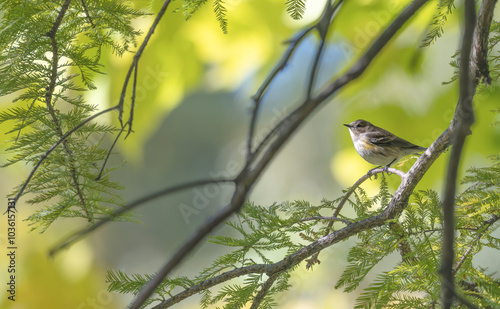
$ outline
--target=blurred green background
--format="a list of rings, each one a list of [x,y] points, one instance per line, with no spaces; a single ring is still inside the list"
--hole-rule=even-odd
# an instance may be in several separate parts
[[[287,15],[284,0],[235,1],[227,1],[229,34],[222,34],[209,2],[186,22],[181,12],[171,12],[181,4],[174,2],[163,19],[140,61],[134,125],[135,133],[118,143],[112,164],[128,163],[114,175],[127,189],[123,193],[126,200],[131,201],[165,187],[191,180],[233,175],[242,167],[252,103],[250,99],[286,48],[283,42],[320,15],[324,1],[308,1],[304,20],[294,21]],[[347,129],[341,124],[365,119],[426,148],[449,125],[458,97],[457,83],[441,85],[452,78],[454,69],[448,64],[459,45],[461,6],[450,16],[443,37],[429,48],[418,48],[432,18],[437,0],[428,4],[376,58],[364,75],[341,91],[310,118],[283,148],[251,193],[249,199],[264,206],[276,202],[298,199],[318,203],[322,198],[335,199],[372,166],[356,154]],[[111,223],[52,259],[47,258],[47,251],[65,236],[83,226],[86,222],[71,220],[59,221],[45,233],[31,232],[24,221],[35,209],[21,200],[18,204],[17,302],[7,301],[3,291],[0,300],[0,308],[124,308],[131,298],[107,292],[104,277],[107,269],[117,269],[130,273],[154,273],[204,220],[228,202],[232,187],[209,186],[185,191],[144,205],[136,211],[142,223]],[[318,87],[329,82],[356,58],[408,1],[385,1],[358,0],[346,2],[333,24],[318,79]],[[333,288],[346,263],[345,258],[352,241],[346,241],[324,251],[320,255],[321,264],[309,272],[302,266],[292,276],[293,287],[279,298],[280,308],[352,308],[357,293],[345,294]],[[312,57],[319,39],[312,34],[301,44],[291,62],[276,78],[263,102],[256,135],[259,140],[283,117],[295,107],[303,97]],[[490,125],[500,117],[491,111],[499,108],[500,91],[490,86],[475,97],[476,121],[467,142],[460,175],[464,175],[466,167],[488,165],[487,156],[500,151],[500,128]],[[103,109],[116,103],[133,54],[118,58],[107,51],[101,56],[107,74],[95,77],[98,89],[87,94],[87,101]],[[173,275],[194,275],[219,255],[221,248],[204,243],[175,271]],[[0,170],[0,193],[7,207],[7,194],[27,176],[31,167],[18,164]],[[440,192],[447,161],[445,153],[429,170],[417,189],[433,188]],[[155,13],[163,3],[156,1],[131,1],[135,7]],[[2,134],[10,128],[1,126],[2,138],[0,161],[5,162],[9,137]],[[388,269],[397,262],[398,256],[391,256],[373,270],[372,274]],[[153,19],[153,15],[134,20],[134,25],[146,32]],[[6,216],[0,222],[2,248],[6,247]],[[175,308],[198,308],[196,297],[180,304]],[[2,278],[6,278],[7,257],[3,253],[0,259]],[[378,187],[379,179],[364,184],[364,188],[373,193]],[[0,110],[12,107],[11,98],[3,97],[0,101]],[[108,114],[97,121],[116,123],[116,114]],[[476,257],[475,263],[487,263],[487,251]],[[392,175],[389,180],[393,190],[398,186],[399,177]],[[222,226],[216,233],[231,232]],[[185,213],[187,208],[197,213]],[[408,169],[413,160],[402,169]]]

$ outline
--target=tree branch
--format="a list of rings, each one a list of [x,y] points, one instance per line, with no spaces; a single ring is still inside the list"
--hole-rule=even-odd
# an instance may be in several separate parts
[[[252,149],[254,134],[261,102],[269,86],[281,70],[283,70],[286,66],[291,57],[300,43],[314,27],[310,27],[300,32],[292,39],[286,42],[289,46],[285,53],[272,71],[260,87],[255,95],[251,96],[254,102],[254,105],[250,122],[249,134],[247,140],[247,161],[249,161],[254,157],[255,157]]]
[[[272,274],[264,284],[261,289],[255,297],[250,309],[258,309],[260,304],[263,300],[265,296],[274,283],[281,273],[282,272],[277,272],[273,274]]]
[[[474,84],[478,85],[481,81],[486,84],[491,84],[491,77],[489,73],[488,54],[488,41],[490,29],[497,0],[483,0],[480,7],[477,18],[478,21],[475,30],[471,55],[471,71],[473,72]]]
[[[87,123],[96,118],[104,114],[117,109],[117,106],[114,106],[102,111],[95,114],[79,124],[61,136],[59,140],[55,143],[42,155],[37,163],[33,168],[27,178],[14,198],[15,204],[17,202],[24,192],[27,186],[36,172],[43,162],[57,146],[59,146],[64,140],[83,126]]]
[[[476,26],[476,12],[474,0],[465,0],[464,16],[465,24],[460,55],[460,69],[459,73],[460,97],[455,111],[454,120],[451,125],[454,126],[452,136],[453,147],[450,156],[447,173],[443,205],[443,230],[441,272],[442,278],[442,295],[443,309],[450,309],[456,296],[453,267],[454,261],[454,254],[455,214],[454,207],[456,191],[456,184],[459,164],[466,136],[470,133],[470,128],[474,121],[472,101],[477,84],[471,77],[477,77],[480,71],[474,71],[474,67],[471,64],[471,53],[473,42],[480,42],[473,47],[480,49],[474,52],[477,58],[482,58],[482,42],[487,42],[487,38],[484,40],[479,36],[485,32],[479,33],[474,39],[474,30]],[[478,27],[475,30],[484,31]],[[478,65],[475,69],[479,69]],[[484,9],[485,6],[480,6]]]
[[[165,0],[160,10],[157,15],[144,39],[139,48],[134,56],[131,64],[125,78],[124,85],[123,85],[119,101],[118,103],[119,117],[118,116],[120,123],[123,127],[122,117],[125,98],[126,92],[128,85],[132,72],[137,66],[139,60],[155,30],[160,21],[167,9],[169,4],[170,4],[171,0]]]
[[[349,198],[362,183],[368,179],[371,179],[371,176],[375,176],[380,173],[387,172],[395,174],[403,178],[406,174],[403,172],[394,168],[388,168],[386,172],[385,168],[376,168],[371,170],[366,174],[356,181],[356,183],[349,189],[340,202],[331,218],[336,218],[339,216],[340,212],[345,204]],[[320,262],[318,259],[319,252],[316,252],[311,258],[307,260],[308,264],[306,265],[306,269],[311,268],[315,264],[319,264]],[[333,227],[334,221],[333,219],[328,225],[324,235],[328,235],[331,231]]]
[[[475,240],[475,242],[471,243],[467,250],[464,253],[453,269],[453,274],[455,275],[462,266],[465,261],[468,257],[472,250],[475,244],[475,243],[479,243],[480,240],[486,231],[496,222],[500,220],[500,216],[496,215],[493,215],[489,220],[485,220],[482,229],[478,234]]]
[[[81,0],[81,4],[84,10],[86,16],[89,21],[89,22],[92,27],[96,27],[95,26],[92,19],[87,7],[85,0]]]
[[[307,92],[307,99],[310,99],[312,89],[315,77],[317,74],[317,67],[319,59],[325,44],[327,30],[335,13],[343,2],[343,0],[339,0],[333,7],[328,0],[326,4],[322,17],[312,26],[298,33],[294,38],[287,41],[290,45],[276,66],[266,79],[258,90],[256,94],[251,97],[254,101],[254,106],[250,123],[249,133],[247,141],[247,162],[249,162],[256,159],[261,149],[274,135],[281,126],[275,126],[260,143],[254,154],[253,149],[253,139],[259,111],[260,105],[266,91],[271,83],[276,77],[279,72],[284,69],[293,54],[300,43],[312,30],[316,30],[319,32],[321,40],[320,45],[316,53],[315,59],[310,74],[310,79]]]
[[[68,237],[50,250],[49,255],[53,256],[61,250],[69,246],[91,232],[99,228],[112,219],[120,216],[123,214],[132,210],[140,205],[169,194],[172,194],[184,190],[199,186],[211,184],[233,183],[235,179],[208,179],[204,180],[199,180],[178,185],[161,190],[147,196],[141,198],[123,207],[111,215],[104,219],[95,223],[94,225],[90,225]]]

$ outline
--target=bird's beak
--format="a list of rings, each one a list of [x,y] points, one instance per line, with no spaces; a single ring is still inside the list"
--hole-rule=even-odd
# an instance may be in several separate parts
[[[345,126],[349,128],[350,128],[350,124],[342,124]]]

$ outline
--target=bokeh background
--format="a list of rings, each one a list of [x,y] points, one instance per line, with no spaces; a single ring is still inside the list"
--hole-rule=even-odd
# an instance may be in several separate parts
[[[172,12],[181,2],[174,2],[163,19],[140,61],[133,135],[118,143],[112,164],[127,163],[113,176],[127,188],[123,193],[126,200],[131,201],[166,187],[192,180],[233,175],[242,167],[252,104],[251,98],[286,48],[284,41],[319,17],[324,4],[323,0],[308,1],[306,13],[302,20],[294,21],[286,14],[285,0],[227,0],[229,34],[222,34],[209,2],[187,21],[180,11]],[[443,84],[452,78],[455,69],[448,64],[459,46],[461,5],[449,16],[443,37],[429,47],[418,48],[434,15],[435,1],[428,4],[377,57],[363,76],[338,93],[307,121],[279,153],[253,190],[248,199],[263,206],[290,200],[307,200],[316,205],[322,198],[335,199],[371,167],[356,154],[347,129],[342,124],[363,118],[421,146],[429,146],[450,123],[458,97],[457,83]],[[117,269],[129,273],[153,273],[168,259],[183,241],[209,216],[221,208],[230,198],[231,187],[209,186],[185,191],[147,203],[136,211],[141,223],[112,223],[51,259],[47,252],[66,235],[84,226],[85,222],[77,220],[61,220],[43,234],[31,231],[25,220],[36,208],[20,200],[18,207],[17,301],[12,302],[0,297],[0,308],[124,308],[132,298],[107,291],[104,277],[107,269]],[[408,1],[355,0],[346,2],[332,26],[318,79],[318,89],[348,67]],[[303,265],[292,275],[293,288],[279,297],[280,308],[352,308],[357,293],[345,294],[333,288],[346,263],[350,240],[323,251],[320,256],[322,263],[309,272]],[[263,101],[256,135],[259,140],[302,99],[318,38],[312,34],[300,45],[290,63],[276,78]],[[475,98],[476,120],[466,144],[460,175],[465,175],[467,167],[488,165],[487,156],[500,151],[500,128],[491,124],[500,118],[493,111],[499,108],[500,93],[494,85],[481,91]],[[101,56],[107,75],[95,76],[97,90],[87,93],[87,100],[103,109],[116,103],[133,54],[118,58],[107,51]],[[212,244],[201,244],[173,274],[191,276],[209,264],[224,249]],[[7,195],[29,174],[30,166],[18,165],[0,169],[0,195],[7,207]],[[417,188],[441,191],[447,159],[445,153],[430,169]],[[399,260],[397,255],[387,257],[366,279],[365,286],[381,271],[389,269]],[[131,1],[132,5],[155,14],[163,3],[156,1]],[[1,126],[0,164],[8,158],[5,150],[11,137],[3,135],[10,127]],[[487,256],[499,253],[484,251],[473,262],[499,269]],[[154,17],[150,15],[133,21],[134,26],[146,32]],[[6,246],[6,217],[2,216],[0,235],[2,249]],[[2,253],[0,260],[2,279],[7,277],[7,257]],[[175,308],[198,308],[195,297],[180,304]],[[365,183],[364,188],[373,193],[378,188],[379,180]],[[11,98],[0,98],[0,110],[12,107]],[[97,121],[116,124],[116,114],[109,114]],[[392,190],[398,186],[399,178],[393,175],[389,179]],[[196,213],[187,215],[182,209],[197,209]],[[222,226],[215,233],[232,233]],[[412,160],[402,169],[409,169]]]

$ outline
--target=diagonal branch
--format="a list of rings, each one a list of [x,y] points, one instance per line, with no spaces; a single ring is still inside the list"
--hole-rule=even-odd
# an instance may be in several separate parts
[[[254,134],[261,102],[264,96],[264,95],[271,83],[275,78],[286,66],[291,57],[300,43],[314,27],[310,27],[300,32],[292,39],[286,42],[290,44],[288,48],[276,66],[268,76],[256,93],[252,97],[254,104],[250,123],[249,134],[247,140],[247,161],[249,161],[255,156],[253,152],[253,142]]]
[[[76,169],[75,159],[67,139],[62,139],[63,135],[62,126],[57,116],[57,112],[54,108],[56,100],[53,99],[58,77],[59,58],[59,47],[56,38],[56,34],[67,11],[72,0],[66,0],[63,4],[56,19],[51,28],[46,34],[46,35],[50,40],[52,51],[51,69],[49,83],[45,96],[45,101],[47,109],[52,121],[54,124],[56,133],[62,141],[63,147],[68,157],[68,166],[71,176],[72,186],[74,187],[75,193],[79,200],[82,208],[86,215],[87,220],[91,223],[94,222],[92,213],[88,208],[81,186],[78,180]]]
[[[41,156],[39,160],[33,168],[27,178],[14,198],[14,200],[17,204],[17,202],[24,192],[27,186],[33,177],[36,172],[43,162],[52,152],[56,148],[68,138],[72,134],[89,122],[98,117],[104,114],[117,109],[117,106],[114,106],[93,115],[88,118],[61,136],[59,140],[55,143]]]
[[[146,47],[156,28],[167,9],[171,1],[172,0],[165,0],[160,10],[157,15],[144,39],[136,53],[133,58],[132,63],[126,75],[124,83],[118,104],[119,116],[119,120],[123,127],[124,126],[122,121],[123,109],[125,98],[126,93],[132,72],[134,68],[137,69],[137,64],[143,53]]]
[[[258,309],[265,296],[269,291],[272,286],[281,273],[282,272],[276,272],[271,275],[262,286],[258,293],[255,297],[250,309]]]
[[[279,72],[285,68],[296,49],[302,40],[313,30],[317,30],[320,35],[320,46],[317,51],[310,74],[310,79],[307,91],[307,98],[310,99],[311,93],[318,71],[317,67],[326,42],[326,35],[330,24],[334,15],[340,7],[344,0],[339,0],[334,6],[330,4],[330,1],[327,1],[322,17],[312,26],[300,32],[293,38],[287,41],[290,45],[271,73],[267,77],[256,93],[252,98],[254,101],[254,105],[250,122],[250,126],[247,141],[247,162],[249,162],[256,159],[261,147],[266,144],[269,140],[276,132],[277,126],[261,141],[257,150],[253,153],[253,140],[259,111],[261,102],[268,88]]]
[[[376,168],[371,170],[366,174],[356,181],[354,185],[350,187],[342,199],[339,203],[334,213],[331,218],[332,219],[329,223],[327,227],[325,232],[325,236],[329,234],[333,227],[334,222],[335,222],[334,218],[338,218],[339,215],[343,207],[350,197],[361,184],[367,180],[371,178],[371,176],[375,176],[380,173],[387,172],[391,173],[396,174],[402,178],[403,178],[407,175],[403,172],[394,168],[388,168],[386,171],[385,168]],[[306,266],[307,269],[311,268],[315,264],[319,264],[320,261],[318,259],[319,252],[316,252],[311,258],[307,260],[308,264]]]
[[[453,269],[453,274],[455,275],[462,266],[465,261],[469,256],[474,246],[478,244],[480,240],[489,228],[495,223],[500,220],[500,216],[496,215],[494,215],[489,219],[484,221],[484,225],[478,233],[476,237],[464,253]]]
[[[172,194],[177,192],[195,187],[211,184],[233,183],[234,179],[207,179],[205,180],[199,180],[178,185],[161,190],[137,200],[123,207],[111,215],[104,219],[79,231],[68,237],[52,249],[50,250],[49,255],[52,256],[80,239],[89,233],[97,229],[112,219],[120,216],[123,214],[132,210],[140,205],[169,194]]]
[[[337,90],[359,77],[375,57],[397,32],[408,19],[425,4],[428,0],[416,0],[406,7],[403,11],[387,28],[360,59],[356,62],[352,68],[329,86],[318,97],[307,100],[279,124],[280,128],[275,131],[277,135],[274,141],[251,170],[248,163],[235,179],[236,188],[230,203],[219,212],[207,220],[176,252],[160,269],[156,274],[143,288],[130,305],[130,309],[138,309],[153,293],[155,289],[165,278],[184,258],[203,239],[219,224],[240,209],[247,195],[259,177],[284,144],[306,118]],[[405,206],[409,196],[420,179],[419,177],[415,182],[407,180],[408,189],[403,190],[406,198],[398,208],[383,212],[374,220],[363,220],[349,226],[349,233],[356,233],[360,228],[369,227],[379,224],[388,218],[392,218],[399,214]],[[329,235],[336,235],[346,233],[345,228]],[[427,158],[428,163],[431,156],[423,156],[419,159]],[[420,173],[423,175],[432,162]],[[440,154],[436,153],[434,158]],[[387,217],[378,217],[382,215]]]

